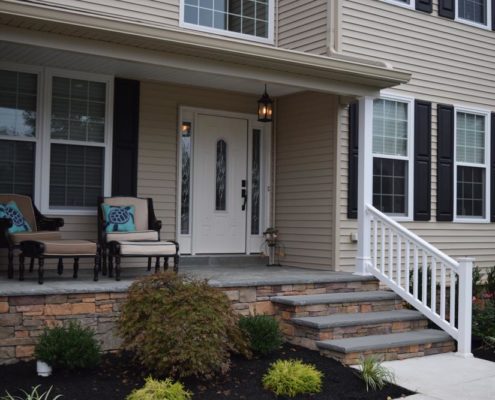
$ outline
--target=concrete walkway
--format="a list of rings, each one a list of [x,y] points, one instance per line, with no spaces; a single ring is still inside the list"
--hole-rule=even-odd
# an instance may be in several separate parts
[[[396,377],[396,384],[419,394],[407,397],[408,400],[495,400],[495,363],[477,358],[464,359],[452,353],[443,354],[397,361],[384,362],[383,365],[393,371]]]

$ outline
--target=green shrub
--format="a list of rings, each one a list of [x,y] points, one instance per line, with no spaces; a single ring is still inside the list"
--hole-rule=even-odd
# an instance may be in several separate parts
[[[299,394],[308,393],[319,393],[322,388],[322,373],[316,369],[313,365],[305,364],[299,360],[278,360],[270,366],[268,372],[264,376],[262,380],[264,388],[272,391],[277,395],[293,397]]]
[[[276,319],[270,316],[263,315],[243,317],[239,320],[239,325],[241,329],[249,338],[251,350],[257,354],[266,355],[280,348],[283,342],[282,335],[280,331],[279,325]]]
[[[0,400],[56,400],[62,398],[62,396],[58,395],[52,398],[50,397],[52,389],[52,386],[45,392],[39,393],[38,391],[41,385],[37,385],[39,386],[34,387],[30,393],[23,390],[21,390],[23,394],[22,396],[12,396],[10,393],[6,392],[6,395],[1,397]]]
[[[361,359],[360,365],[361,377],[365,383],[367,392],[370,388],[373,390],[382,389],[387,382],[395,382],[395,377],[392,371],[388,370],[387,368],[382,365],[380,360],[374,356],[368,356],[368,357]]]
[[[491,301],[486,301],[483,307],[475,307],[473,311],[473,317],[472,330],[473,334],[482,338],[482,339],[489,338],[495,338],[495,303],[492,299]]]
[[[472,277],[472,295],[477,298],[481,296],[483,289],[481,268],[479,267],[475,267],[473,268]]]
[[[237,324],[238,319],[231,309],[229,300],[223,292],[210,286],[204,281],[190,280],[169,272],[146,277],[135,282],[130,288],[128,297],[122,308],[119,324],[119,332],[124,341],[124,346],[135,352],[137,358],[144,367],[161,375],[183,377],[193,375],[200,378],[207,378],[217,373],[225,373],[230,368],[230,352],[238,352],[250,356],[247,341]]]
[[[126,400],[188,400],[192,399],[192,393],[186,390],[180,382],[174,382],[169,378],[163,381],[155,380],[150,377],[146,379],[144,387],[134,390],[131,394],[127,396]]]
[[[495,296],[495,266],[494,266],[487,272],[486,281],[486,288],[487,292],[493,296]]]
[[[78,322],[71,321],[70,323],[62,327],[47,328],[40,337],[35,349],[35,357],[39,360],[43,361],[54,367],[61,367],[70,369],[85,368],[89,368],[98,365],[100,361],[101,351],[100,345],[96,339],[94,331],[90,328],[84,327]]]

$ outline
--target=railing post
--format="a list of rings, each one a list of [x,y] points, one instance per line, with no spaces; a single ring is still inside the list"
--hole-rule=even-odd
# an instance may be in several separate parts
[[[472,357],[471,348],[472,316],[472,274],[474,258],[459,258],[459,280],[458,303],[458,330],[459,334],[458,341],[458,348],[457,355],[465,358]]]
[[[355,274],[360,275],[369,275],[368,269],[371,265],[371,218],[369,214],[366,210],[366,204],[372,204],[372,172],[373,168],[372,147],[373,102],[373,97],[363,97],[359,99],[359,142],[358,165],[358,250],[356,260]]]

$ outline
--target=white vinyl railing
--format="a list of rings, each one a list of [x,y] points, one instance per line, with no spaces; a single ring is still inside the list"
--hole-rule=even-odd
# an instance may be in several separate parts
[[[369,251],[369,254],[362,254],[367,261],[362,264],[365,270],[377,278],[442,329],[451,335],[458,343],[458,354],[467,357],[471,355],[472,280],[473,258],[463,258],[456,261],[369,204],[364,207],[365,228],[369,229],[369,241],[363,248]]]

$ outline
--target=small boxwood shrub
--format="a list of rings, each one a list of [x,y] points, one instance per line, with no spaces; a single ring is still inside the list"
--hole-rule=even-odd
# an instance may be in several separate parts
[[[35,348],[35,356],[37,359],[45,362],[53,367],[61,367],[69,369],[88,368],[94,367],[99,364],[101,356],[101,347],[98,341],[96,340],[94,331],[88,327],[83,327],[79,322],[71,321],[65,326],[55,327],[45,329],[38,342]]]
[[[264,315],[253,316],[241,317],[239,321],[239,326],[247,336],[249,338],[251,350],[255,353],[262,355],[266,355],[280,348],[283,342],[282,335],[280,331],[279,325],[276,319],[270,316]]]
[[[264,376],[262,380],[264,388],[272,391],[278,396],[283,396],[294,397],[299,394],[319,393],[322,388],[322,373],[316,369],[313,365],[305,364],[299,360],[278,360],[270,366],[268,372]]]
[[[126,301],[123,305],[119,325],[119,332],[124,341],[124,346],[135,353],[137,358],[145,368],[158,374],[178,377],[195,376],[201,378],[208,378],[217,373],[225,373],[230,368],[230,352],[237,352],[249,356],[247,340],[238,326],[238,319],[230,307],[230,302],[225,294],[218,289],[210,287],[205,281],[190,280],[169,271],[140,279],[132,284]]]
[[[188,400],[192,399],[192,393],[186,390],[180,382],[174,382],[169,378],[163,381],[156,380],[150,377],[147,377],[145,384],[142,388],[134,390],[131,394],[126,397],[126,400]]]

